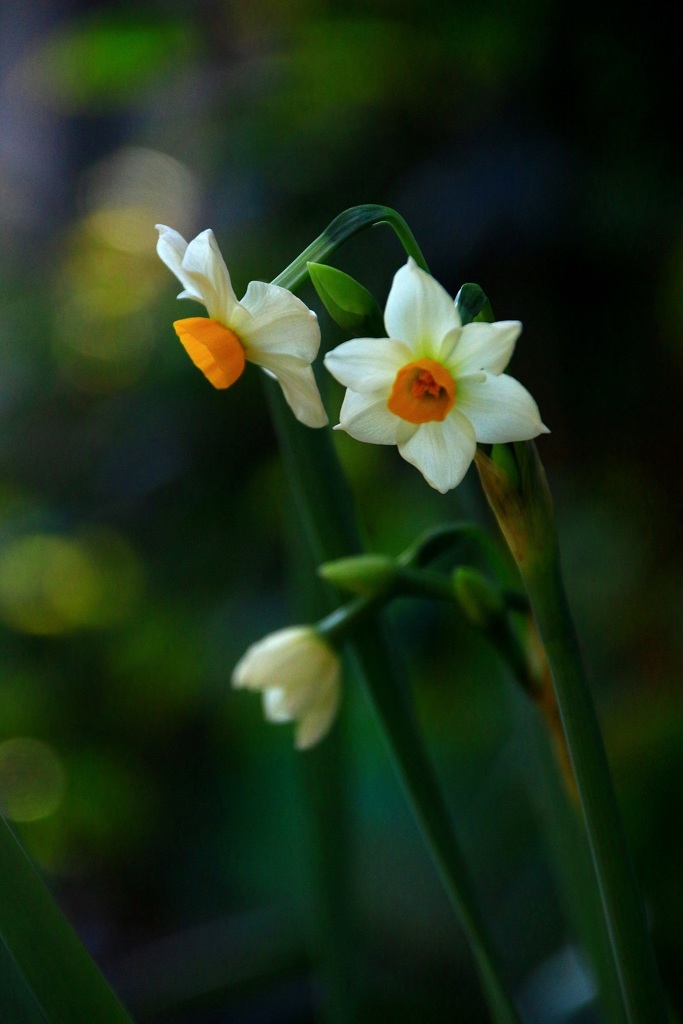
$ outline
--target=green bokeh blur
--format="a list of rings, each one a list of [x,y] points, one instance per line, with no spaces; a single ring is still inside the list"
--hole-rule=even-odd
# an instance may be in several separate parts
[[[302,616],[306,575],[298,561],[301,540],[255,367],[228,393],[214,391],[189,363],[170,326],[191,308],[174,300],[179,286],[155,255],[155,223],[168,223],[189,238],[209,225],[217,235],[240,296],[250,280],[274,278],[343,208],[368,201],[393,206],[408,220],[436,277],[454,294],[465,280],[482,284],[499,319],[521,318],[525,328],[510,370],[531,390],[552,433],[538,442],[556,500],[565,568],[663,973],[681,1013],[683,733],[680,510],[682,494],[683,228],[681,138],[672,101],[679,83],[678,34],[644,8],[541,0],[424,0],[189,2],[142,0],[133,6],[28,2],[0,9],[0,803],[81,935],[137,1019],[164,1022],[312,1021],[322,996],[316,954],[310,785],[318,754],[294,755],[289,728],[263,725],[258,699],[229,689],[230,671],[248,643]],[[541,825],[548,794],[527,742],[534,717],[491,652],[444,608],[413,604],[395,608],[396,634],[414,680],[417,706],[489,915],[531,1022],[590,1021],[590,987],[563,911]],[[353,939],[372,1018],[486,1021],[470,957],[394,778],[370,710],[350,678],[333,742],[347,763],[344,798],[332,813],[348,819]],[[458,491],[440,497],[390,448],[372,448],[338,437],[370,550],[394,554],[428,526],[461,517],[490,522],[472,470]],[[403,254],[387,228],[355,238],[334,260],[383,301]],[[320,312],[325,348],[340,339],[310,288],[303,297]],[[335,411],[341,392],[325,381]]]

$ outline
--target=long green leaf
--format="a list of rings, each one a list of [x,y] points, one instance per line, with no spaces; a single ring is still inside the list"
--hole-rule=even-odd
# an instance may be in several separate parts
[[[0,937],[43,1017],[30,1016],[30,1006],[20,979],[15,977],[8,997],[14,999],[23,998],[26,1011],[24,1018],[18,1018],[17,1024],[33,1024],[34,1020],[43,1019],[50,1024],[131,1024],[131,1019],[110,988],[71,926],[55,902],[4,819],[0,815]],[[15,1021],[3,1013],[2,1020]],[[5,959],[5,970],[9,970],[9,961]]]
[[[45,1024],[45,1019],[29,988],[4,943],[0,939],[0,1020],[9,1021],[13,1024]]]

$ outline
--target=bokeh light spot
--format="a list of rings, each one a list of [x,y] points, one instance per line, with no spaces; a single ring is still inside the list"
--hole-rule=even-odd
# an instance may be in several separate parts
[[[16,737],[0,743],[0,806],[7,817],[18,822],[35,821],[49,816],[57,809],[63,797],[65,786],[65,774],[60,758],[48,744],[30,737]]]
[[[150,148],[129,146],[117,150],[91,168],[83,180],[82,197],[89,229],[99,242],[119,251],[141,256],[155,255],[156,238],[155,223],[170,224],[183,234],[189,234],[196,227],[200,193],[197,178],[187,166],[167,154]]]
[[[0,555],[0,614],[5,621],[19,631],[37,635],[56,635],[82,628],[105,627],[115,624],[125,617],[133,606],[141,588],[141,570],[131,550],[123,539],[112,533],[103,531],[86,537],[75,538],[43,534],[24,536],[10,543]]]

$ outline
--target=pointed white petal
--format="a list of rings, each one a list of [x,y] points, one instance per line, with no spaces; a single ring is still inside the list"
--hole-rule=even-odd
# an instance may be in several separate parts
[[[409,440],[399,443],[399,451],[403,458],[420,470],[427,481],[431,486],[443,493],[455,487],[463,478],[474,457],[476,444],[473,428],[465,417],[453,409],[443,422],[437,421],[421,424]]]
[[[250,360],[252,351],[265,355],[269,353],[282,353],[296,356],[311,363],[317,355],[320,343],[320,331],[316,315],[293,293],[281,287],[256,281],[250,283],[239,307],[235,309],[229,326],[238,334]]]
[[[427,356],[438,359],[440,344],[446,334],[461,324],[454,301],[437,281],[418,267],[411,257],[407,264],[396,273],[388,298],[384,318],[388,334],[393,339],[406,342],[417,356]]]
[[[406,423],[389,410],[387,404],[387,395],[383,392],[364,393],[348,390],[341,407],[339,428],[344,430],[357,440],[377,444],[397,444],[399,439],[407,438],[415,429],[415,425]]]
[[[195,284],[183,270],[182,262],[189,243],[175,230],[167,226],[159,224],[155,226],[159,234],[157,245],[157,253],[166,266],[172,271],[184,287],[178,298],[188,298],[203,302],[202,294],[198,290]]]
[[[451,356],[457,345],[461,336],[463,329],[462,327],[453,328],[444,335],[439,344],[434,346],[432,358],[444,365],[450,365]],[[454,376],[456,374],[451,370]]]
[[[182,262],[183,283],[190,282],[186,287],[193,288],[200,293],[210,317],[230,327],[230,317],[238,303],[231,283],[230,276],[212,230],[207,229],[195,237],[187,246]]]
[[[158,232],[157,251],[163,262],[177,275],[178,271],[181,266],[183,257],[187,248],[187,242],[180,233],[166,225],[158,224],[154,226]]]
[[[522,330],[522,324],[518,321],[503,321],[494,323],[472,323],[465,326],[448,362],[457,376],[483,370],[496,374],[502,373],[512,356],[516,342]]]
[[[401,367],[412,361],[414,357],[409,347],[404,343],[388,339],[366,338],[358,338],[341,344],[326,354],[324,364],[329,371],[339,382],[355,391],[368,392],[384,389],[388,397],[397,374]]]
[[[267,373],[276,378],[282,389],[285,399],[299,421],[310,427],[317,428],[327,425],[328,420],[311,365],[305,360],[294,356],[269,353],[250,360],[261,366]]]
[[[536,403],[528,391],[515,379],[505,374],[497,375],[487,375],[483,381],[478,376],[460,377],[457,383],[458,391],[456,401],[457,409],[472,423],[478,443],[499,443],[532,439],[540,434],[550,432],[543,423]]]

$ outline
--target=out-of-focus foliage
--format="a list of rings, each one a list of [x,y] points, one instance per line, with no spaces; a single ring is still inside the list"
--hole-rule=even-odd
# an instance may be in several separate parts
[[[303,614],[288,581],[301,580],[287,540],[298,531],[255,367],[227,393],[214,392],[184,357],[170,324],[192,308],[175,300],[177,284],[155,255],[155,222],[168,223],[187,236],[213,226],[240,292],[251,279],[271,279],[344,207],[363,202],[391,204],[409,220],[436,277],[454,294],[465,280],[482,284],[498,318],[521,318],[525,326],[511,369],[533,393],[553,433],[538,444],[556,496],[566,571],[667,984],[677,1007],[683,904],[678,816],[683,762],[681,696],[680,395],[683,358],[681,143],[670,105],[679,77],[678,35],[640,11],[548,0],[341,4],[319,0],[188,3],[143,0],[134,7],[30,2],[0,7],[0,803],[91,949],[141,1021],[309,1020],[320,994],[309,968],[314,901],[302,757],[292,754],[290,729],[264,725],[257,699],[229,691],[230,671],[248,643]],[[591,996],[538,827],[549,800],[545,769],[528,755],[532,713],[479,638],[442,608],[412,604],[394,610],[395,631],[414,678],[417,705],[487,908],[518,988],[540,1021],[567,1021]],[[340,728],[346,747],[355,941],[376,1017],[485,1020],[471,963],[396,784],[368,709],[349,678]],[[337,438],[371,549],[396,554],[428,525],[459,517],[487,517],[474,479],[441,498],[396,453]],[[351,242],[335,261],[383,301],[404,254],[380,228]],[[326,347],[339,339],[335,326],[318,305]],[[341,394],[330,380],[323,384],[336,411]]]

